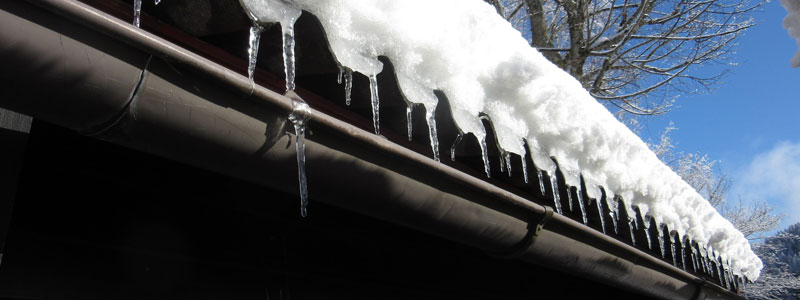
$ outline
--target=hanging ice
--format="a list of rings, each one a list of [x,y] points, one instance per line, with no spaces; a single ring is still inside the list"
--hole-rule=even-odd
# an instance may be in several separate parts
[[[652,249],[652,245],[650,231],[649,229],[651,225],[649,216],[645,216],[644,221],[643,227],[647,242],[648,248],[648,249]]]
[[[519,155],[523,152],[520,140],[526,138],[535,165],[551,174],[555,171],[546,164],[551,157],[558,159],[566,184],[573,187],[579,184],[577,174],[582,173],[588,186],[604,186],[609,194],[621,195],[633,202],[625,205],[642,205],[663,224],[701,243],[735,256],[733,271],[756,279],[762,264],[750,249],[747,240],[726,221],[698,194],[657,158],[642,141],[620,123],[572,77],[549,62],[526,42],[506,21],[499,17],[490,5],[478,0],[414,0],[394,1],[372,0],[351,1],[337,0],[241,0],[250,15],[263,22],[283,22],[293,11],[299,15],[301,9],[315,15],[322,26],[335,59],[341,65],[368,76],[380,73],[384,65],[376,59],[381,55],[391,61],[397,74],[402,74],[426,92],[439,90],[449,98],[452,118],[462,134],[473,133],[480,142],[486,132],[478,118],[484,113],[493,121],[500,149]],[[400,88],[405,94],[410,90],[404,86]]]
[[[428,127],[430,142],[434,160],[439,161],[439,144],[435,116],[436,108],[438,103],[438,99],[432,90],[421,85],[415,82],[406,76],[400,73],[395,73],[395,77],[400,88],[401,93],[409,105],[420,104],[426,109],[426,120]]]
[[[302,10],[296,7],[294,3],[282,1],[252,0],[241,0],[247,14],[253,23],[250,33],[249,58],[248,75],[252,80],[256,63],[260,37],[264,24],[277,22],[281,25],[283,44],[283,51],[284,67],[286,86],[286,91],[290,91],[294,90],[295,65],[294,44],[294,24],[301,14]]]
[[[373,118],[374,129],[376,134],[380,136],[379,113],[379,96],[378,91],[377,78],[375,74],[369,76],[370,89],[371,95],[371,102]]]
[[[680,254],[682,268],[685,270],[687,270],[686,259],[686,240],[684,240],[681,246],[681,256]]]
[[[288,118],[293,124],[295,131],[296,147],[296,151],[298,170],[299,188],[301,204],[301,216],[306,218],[307,214],[308,199],[307,182],[305,168],[305,146],[304,142],[305,138],[306,125],[311,113],[310,107],[302,100],[296,97],[292,97],[292,111]]]
[[[456,138],[451,147],[450,152],[451,160],[454,161],[456,156],[455,154],[457,145],[460,143],[463,138],[464,135],[461,133],[459,133]]]
[[[566,185],[566,188],[568,199],[567,198],[568,203],[569,211],[573,211],[573,202],[571,188],[569,185]]]
[[[665,239],[663,231],[663,227],[659,226],[658,228],[657,226],[657,236],[659,244],[661,256],[664,258],[666,253],[665,243]]]
[[[580,190],[579,185],[576,190],[577,199],[580,211],[581,211],[582,219],[584,225],[588,224],[587,214],[586,213],[586,209],[581,189]],[[603,224],[603,231],[605,234],[605,226],[603,221],[600,222]],[[602,211],[602,207],[598,207],[601,211]],[[601,221],[602,219],[602,212],[601,214]]]
[[[638,227],[638,225],[635,219],[635,218],[628,217],[628,225],[630,233],[631,241],[632,241],[632,245],[636,246],[636,238],[635,231]]]
[[[523,148],[523,153],[521,156],[522,168],[524,181],[527,185],[529,183],[529,179],[528,168],[526,160],[527,153],[526,149],[528,148]]]
[[[609,213],[609,215],[611,218],[614,231],[615,234],[618,234],[619,210],[619,202],[616,198],[612,197],[606,197],[606,203],[608,207]]]
[[[485,135],[480,138],[480,146],[482,155],[482,159],[484,164],[484,170],[486,174],[486,176],[490,178],[491,176],[490,166],[489,162],[488,153],[488,148],[486,139]]]
[[[603,212],[603,203],[602,199],[595,199],[596,207],[598,211],[598,215],[601,225],[602,232],[605,234],[606,232],[606,227],[605,218]]]
[[[294,18],[285,23],[281,23],[282,28],[283,46],[283,54],[285,77],[286,84],[285,87],[286,91],[291,91],[295,90],[295,78],[296,70],[295,66],[296,62],[295,53],[295,44],[294,25],[296,18]]]
[[[512,170],[511,157],[511,153],[506,151],[504,156],[507,168],[509,178],[510,177],[512,177]]]
[[[439,152],[439,142],[438,138],[437,127],[435,117],[435,109],[436,107],[434,103],[433,107],[426,107],[426,117],[427,123],[429,130],[429,137],[435,161],[440,161]]]
[[[137,28],[140,27],[140,21],[142,4],[142,0],[134,0],[134,16],[133,25],[137,27]]]
[[[537,170],[538,179],[540,191],[542,195],[546,195],[546,193],[543,175],[544,170]]]
[[[553,196],[554,204],[556,209],[556,213],[563,214],[560,201],[559,190],[557,180],[555,175],[550,175],[550,179],[551,187],[553,192]]]
[[[500,172],[503,173],[505,172],[505,164],[503,155],[501,154],[499,158],[500,164]]]
[[[671,252],[673,263],[673,265],[677,267],[676,247],[675,243],[676,241],[676,239],[673,233],[671,232],[669,235],[669,239],[671,248]]]
[[[413,107],[410,103],[407,107],[406,111],[407,121],[407,130],[408,140],[411,141],[412,141],[412,111]]]
[[[255,23],[250,28],[248,55],[249,62],[248,69],[248,75],[251,80],[255,79],[254,78],[254,72],[256,67],[258,52],[261,36],[263,32],[264,28],[262,25]]]
[[[346,67],[344,68],[345,72],[344,74],[345,90],[345,102],[348,107],[351,103],[352,83],[353,80],[352,75],[352,70]]]

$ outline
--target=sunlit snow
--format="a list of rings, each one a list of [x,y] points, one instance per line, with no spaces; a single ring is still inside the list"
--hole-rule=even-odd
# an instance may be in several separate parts
[[[486,132],[479,117],[485,116],[493,123],[501,153],[530,154],[537,168],[554,175],[557,166],[564,173],[567,187],[580,187],[580,175],[584,177],[588,194],[593,198],[599,198],[599,185],[611,196],[616,194],[624,199],[625,209],[633,216],[632,204],[668,228],[720,253],[724,260],[731,260],[733,273],[757,279],[762,263],[751,250],[748,241],[703,198],[651,152],[645,144],[584,90],[578,81],[548,61],[487,4],[479,0],[405,0],[401,1],[367,0],[241,0],[255,24],[278,21],[284,30],[284,45],[293,44],[292,26],[302,10],[317,17],[324,28],[333,54],[345,73],[345,82],[349,91],[350,70],[370,77],[375,132],[379,132],[380,124],[375,78],[384,68],[377,56],[385,56],[394,64],[400,89],[408,101],[425,105],[432,143],[438,159],[438,145],[432,115],[438,101],[433,93],[436,89],[447,96],[455,123],[464,135],[471,134],[480,142],[487,177],[490,173],[486,143]],[[293,60],[286,59],[287,90],[294,73]],[[553,176],[550,180],[553,190],[559,189]],[[540,188],[545,187],[538,169]],[[554,205],[560,213],[560,205],[557,200]]]

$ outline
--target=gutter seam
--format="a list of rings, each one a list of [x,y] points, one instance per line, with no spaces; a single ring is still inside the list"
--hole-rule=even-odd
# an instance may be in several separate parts
[[[140,94],[144,88],[142,88],[148,76],[150,64],[154,56],[150,54],[139,76],[139,78],[130,95],[124,107],[107,121],[101,123],[85,130],[79,132],[80,134],[91,137],[99,136],[111,129],[117,126],[120,122],[122,120],[131,113],[131,107],[135,106]]]

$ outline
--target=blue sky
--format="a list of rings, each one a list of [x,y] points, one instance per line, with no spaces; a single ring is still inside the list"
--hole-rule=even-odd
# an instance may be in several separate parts
[[[760,23],[752,28],[740,39],[735,58],[739,64],[716,89],[705,95],[685,95],[676,101],[677,108],[668,114],[646,120],[641,134],[645,140],[651,139],[655,142],[671,120],[678,129],[670,134],[677,145],[677,151],[706,153],[711,159],[720,160],[719,167],[733,178],[733,185],[728,199],[764,199],[773,204],[786,216],[780,227],[800,221],[800,68],[791,68],[790,59],[799,48],[781,24],[786,12],[777,0],[772,0],[754,18]]]

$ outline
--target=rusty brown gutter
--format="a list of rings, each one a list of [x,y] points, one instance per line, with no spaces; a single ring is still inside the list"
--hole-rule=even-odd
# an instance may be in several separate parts
[[[0,84],[0,105],[89,135],[289,192],[296,192],[294,149],[286,146],[292,137],[285,134],[285,118],[291,109],[291,100],[271,90],[254,84],[247,77],[75,0],[41,0],[29,2],[44,9],[31,11],[29,4],[9,0],[0,5],[0,64],[7,66]],[[307,154],[311,198],[470,245],[498,255],[510,256],[654,297],[668,299],[736,299],[740,297],[621,242],[561,215],[553,215],[536,237],[532,234],[549,209],[325,114],[312,108]],[[334,195],[351,194],[347,202]],[[342,169],[350,170],[347,177],[337,173]]]

